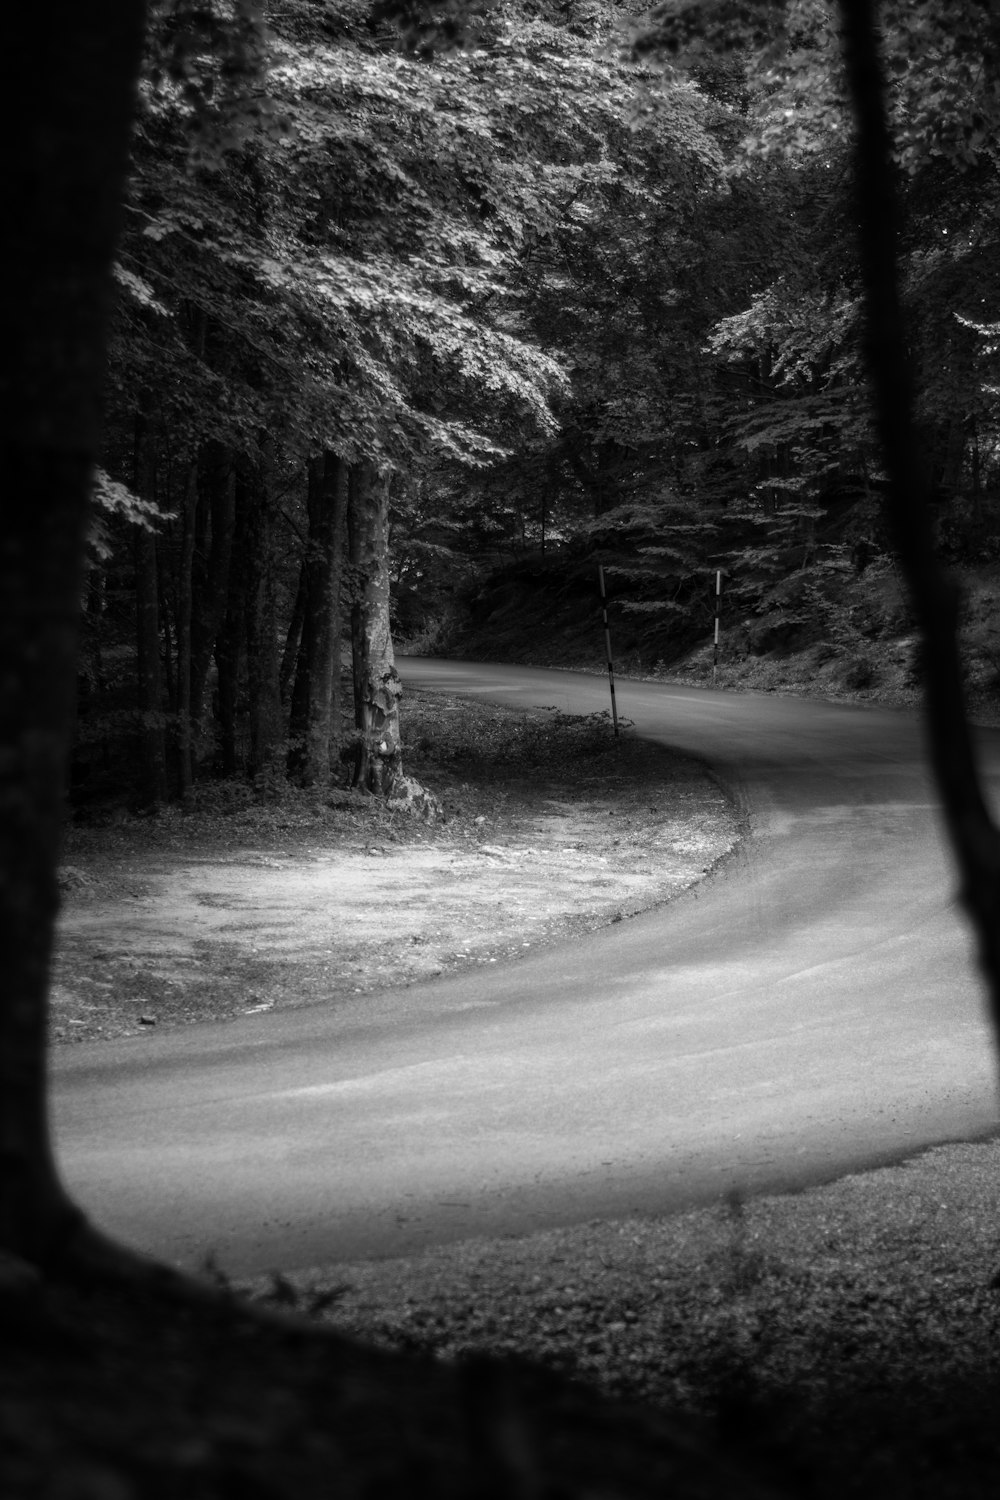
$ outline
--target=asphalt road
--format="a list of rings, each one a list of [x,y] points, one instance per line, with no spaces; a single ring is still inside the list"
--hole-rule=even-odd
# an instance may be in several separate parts
[[[737,856],[680,901],[535,957],[388,994],[101,1045],[54,1049],[53,1094],[58,1152],[67,1182],[98,1224],[178,1265],[198,1266],[210,1249],[231,1273],[409,1252],[436,1242],[705,1202],[728,1192],[795,1187],[914,1152],[926,1144],[986,1134],[999,1122],[993,1046],[913,714],[817,702],[620,682],[619,706],[642,734],[706,758],[744,806],[751,829]],[[585,712],[607,707],[607,686],[597,676],[404,659],[403,682]],[[1000,731],[981,731],[981,754],[993,793],[1000,794]]]

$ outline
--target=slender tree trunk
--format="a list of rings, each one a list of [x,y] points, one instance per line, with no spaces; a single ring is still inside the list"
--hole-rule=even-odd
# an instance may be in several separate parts
[[[247,600],[246,611],[247,685],[250,720],[250,772],[255,777],[275,763],[282,736],[282,722],[277,645],[271,499],[273,487],[270,441],[265,437],[262,443],[262,468],[255,485],[248,540]]]
[[[981,459],[978,424],[974,415],[970,420],[971,426],[971,470],[973,509],[973,517],[976,523],[981,523],[983,518],[981,474]]]
[[[923,639],[927,714],[932,765],[962,883],[962,898],[977,937],[996,1038],[1000,1047],[1000,829],[993,819],[979,778],[962,683],[962,667],[958,643],[959,591],[940,565],[934,545],[929,478],[921,454],[897,256],[899,214],[896,198],[884,68],[879,52],[876,9],[871,0],[840,0],[845,56],[857,123],[855,165],[868,358],[881,445],[889,481],[886,503],[887,516]]]
[[[154,804],[167,800],[167,778],[160,634],[159,588],[156,535],[144,526],[135,526],[134,545],[140,762],[142,775],[142,794],[145,800]],[[153,493],[151,441],[146,417],[136,418],[135,457],[135,489],[140,496],[151,500]]]
[[[171,614],[170,590],[163,545],[157,535],[156,559],[159,614],[159,626],[162,637],[161,661],[163,690],[166,704],[170,713],[176,717],[176,677],[174,651],[174,631]]]
[[[290,663],[293,638],[294,642],[294,674],[291,685],[289,708],[287,769],[290,774],[300,776],[304,764],[309,702],[309,672],[306,639],[309,610],[309,594],[311,569],[308,543],[301,565],[297,594],[285,652],[285,665]]]
[[[370,741],[365,689],[368,675],[367,641],[363,625],[366,576],[364,571],[365,521],[364,508],[368,501],[369,471],[356,466],[350,475],[348,518],[348,557],[350,572],[350,629],[354,717],[357,739],[355,744],[352,782],[354,786],[367,786],[370,757]]]
[[[93,655],[93,681],[92,686],[93,712],[102,720],[107,692],[107,675],[102,651],[103,623],[106,613],[106,597],[107,579],[103,570],[93,569],[89,579],[86,619],[89,624]],[[110,739],[105,729],[100,736],[100,762],[102,771],[106,773],[111,763]]]
[[[359,741],[353,781],[378,795],[389,796],[402,771],[401,737],[398,705],[402,690],[394,662],[389,613],[389,569],[387,551],[389,481],[378,477],[372,465],[363,464],[351,469],[350,502],[350,556],[354,589],[351,613],[351,625],[355,718]]]
[[[191,718],[195,732],[201,732],[203,725],[205,691],[214,650],[226,611],[235,517],[235,478],[231,455],[220,443],[212,441],[203,451],[199,467],[199,488],[195,530],[195,551],[192,581],[191,670]]]
[[[231,533],[231,561],[226,611],[215,644],[214,653],[217,669],[217,703],[220,749],[220,767],[224,777],[236,776],[242,769],[238,746],[238,729],[237,722],[245,632],[247,571],[249,567],[250,511],[254,502],[247,474],[237,471],[234,475],[234,509]]]
[[[178,725],[179,779],[181,797],[186,798],[190,793],[193,782],[193,765],[191,691],[192,572],[194,555],[194,532],[197,501],[197,460],[193,458],[187,470],[182,511],[177,616],[177,703]]]
[[[88,493],[99,441],[99,405],[112,283],[111,263],[126,170],[129,133],[144,21],[143,6],[133,0],[110,0],[98,24],[86,6],[28,7],[19,15],[17,67],[9,70],[0,107],[0,178],[4,186],[5,227],[0,243],[0,468],[6,485],[0,516],[0,937],[4,973],[0,996],[0,1249],[47,1267],[71,1258],[81,1242],[82,1218],[59,1180],[51,1147],[46,1104],[46,1023],[49,962],[57,903],[56,868],[76,682],[76,648]]]
[[[279,673],[279,687],[282,704],[289,703],[295,681],[306,608],[308,577],[307,561],[304,557],[300,565],[298,583],[292,613],[287,632]],[[289,733],[290,738],[294,731],[294,712],[292,712]],[[304,734],[304,712],[300,731]]]

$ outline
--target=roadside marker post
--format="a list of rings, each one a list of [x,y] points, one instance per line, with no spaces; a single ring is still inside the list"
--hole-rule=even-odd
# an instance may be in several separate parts
[[[713,672],[713,685],[716,680],[718,661],[720,630],[721,586],[721,580],[722,574],[721,570],[716,570],[715,608],[714,629]]]
[[[598,574],[606,649],[607,664],[609,680],[614,730],[615,737],[619,738],[619,728],[617,712],[613,663],[603,564],[598,564]]]

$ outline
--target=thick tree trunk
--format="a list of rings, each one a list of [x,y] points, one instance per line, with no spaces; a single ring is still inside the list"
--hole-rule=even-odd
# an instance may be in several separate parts
[[[341,596],[347,504],[347,467],[343,460],[328,451],[319,462],[315,486],[310,478],[310,536],[317,551],[315,572],[310,581],[307,608],[307,642],[309,699],[303,779],[306,784],[321,784],[329,780],[332,748],[340,731],[336,714],[340,673]]]
[[[389,615],[390,598],[387,537],[389,481],[378,477],[371,465],[356,465],[351,471],[349,510],[350,524],[350,554],[353,588],[351,627],[355,716],[358,744],[355,760],[354,784],[387,797],[402,774],[401,736],[398,705],[402,687],[395,667]]]
[[[339,732],[337,694],[340,672],[341,602],[348,486],[346,464],[334,454],[328,452],[310,463],[307,497],[309,532],[306,560],[304,614],[292,708],[292,727],[297,743],[293,766],[305,785],[323,784],[329,779],[332,748]]]
[[[0,945],[5,972],[0,998],[0,1248],[45,1266],[71,1255],[82,1220],[59,1180],[52,1154],[47,1117],[45,1063],[48,971],[57,901],[56,867],[75,688],[76,646],[87,498],[99,441],[99,404],[115,239],[145,14],[137,0],[111,0],[98,22],[84,5],[30,6],[20,13],[17,68],[9,69],[0,108],[0,167],[6,223],[0,242],[0,461],[6,489],[0,514]]]

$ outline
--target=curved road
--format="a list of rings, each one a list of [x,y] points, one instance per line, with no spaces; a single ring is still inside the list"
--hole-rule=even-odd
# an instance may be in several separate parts
[[[707,758],[746,808],[752,831],[736,857],[678,902],[532,958],[378,996],[53,1053],[53,1093],[58,1151],[68,1183],[99,1223],[159,1257],[196,1267],[210,1249],[231,1273],[409,1252],[435,1242],[708,1201],[727,1191],[793,1187],[911,1152],[925,1144],[992,1132],[998,1120],[992,1044],[923,759],[918,721],[908,713],[623,681],[618,702],[642,734]],[[606,683],[592,675],[404,659],[404,682],[587,713],[607,706]],[[983,730],[979,740],[992,791],[1000,789],[1000,732]]]

